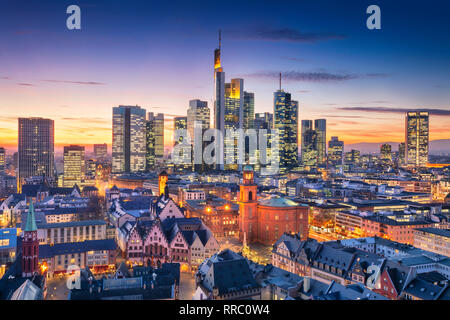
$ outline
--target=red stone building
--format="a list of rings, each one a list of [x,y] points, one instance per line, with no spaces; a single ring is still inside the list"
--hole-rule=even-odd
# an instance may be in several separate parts
[[[283,233],[299,233],[302,240],[306,239],[308,235],[308,206],[293,201],[286,198],[275,197],[259,200],[257,198],[257,185],[253,182],[254,174],[251,166],[245,166],[243,174],[243,181],[240,187],[239,202],[239,224],[240,230],[239,235],[242,242],[245,239],[247,243],[260,243],[266,245],[271,245],[277,241]]]

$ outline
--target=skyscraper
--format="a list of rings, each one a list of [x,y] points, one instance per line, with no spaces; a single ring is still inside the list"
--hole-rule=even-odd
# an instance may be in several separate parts
[[[316,132],[317,138],[317,150],[318,164],[320,165],[325,163],[326,161],[326,120],[324,119],[316,119],[314,122],[314,128]]]
[[[222,132],[223,136],[225,132],[225,73],[222,66],[221,61],[221,33],[219,29],[219,44],[218,48],[214,52],[214,127]]]
[[[317,133],[314,129],[312,120],[302,120],[301,125],[301,158],[303,165],[317,165],[318,161],[317,135]]]
[[[254,128],[255,110],[255,102],[254,93],[244,91],[243,113],[243,129],[252,129]]]
[[[105,160],[107,156],[107,144],[105,143],[101,144],[94,144],[93,148],[95,157],[99,160]]]
[[[174,163],[174,167],[175,171],[180,172],[192,171],[191,156],[191,147],[187,147],[182,150],[183,154],[173,155],[182,163]],[[187,117],[179,116],[181,117],[174,117],[174,130],[187,130]],[[174,146],[183,143],[183,136],[181,135],[178,139],[174,140]]]
[[[204,132],[210,128],[210,110],[208,106],[206,101],[205,102],[197,99],[189,101],[189,107],[187,111],[187,129],[189,133],[192,145],[192,162],[197,162],[193,167],[196,172],[203,172],[208,169],[209,169],[203,160],[203,151],[207,144],[207,142],[203,142],[203,136]],[[196,150],[201,152],[197,152],[198,156],[202,158],[196,159],[195,156],[195,152]]]
[[[313,128],[313,120],[302,120],[301,148],[301,157],[303,165],[323,165],[326,161],[326,119],[315,119]]]
[[[406,164],[410,166],[422,167],[426,165],[428,161],[429,143],[429,113],[418,111],[416,112],[407,112],[405,119],[406,122],[405,127],[405,148]]]
[[[41,176],[54,179],[55,170],[54,169],[54,121],[50,119],[36,118],[18,118],[18,168],[18,191],[20,191],[25,178],[36,176]]]
[[[254,169],[256,171],[260,171],[261,167],[265,167],[265,165],[261,163],[261,153],[260,151],[263,141],[260,141],[260,130],[266,130],[262,136],[265,136],[266,142],[266,146],[267,146],[265,155],[267,159],[271,159],[271,146],[272,134],[271,132],[273,128],[273,114],[268,112],[263,113],[255,113],[254,128],[257,132],[258,144],[258,148],[255,155],[256,159]]]
[[[63,187],[72,187],[76,184],[80,186],[85,177],[85,150],[84,146],[74,145],[64,146],[63,163],[64,161]]]
[[[279,137],[279,170],[282,175],[290,169],[295,168],[298,164],[298,102],[291,99],[291,94],[281,89],[281,79],[280,82],[280,89],[274,93],[274,129],[277,130]]]
[[[343,165],[344,149],[344,141],[340,141],[338,137],[331,137],[331,139],[328,143],[328,164],[329,166],[338,167]]]
[[[113,108],[113,128],[112,161],[112,173],[137,172],[145,171],[146,165],[146,146],[145,109],[138,106],[119,106]]]
[[[404,165],[405,163],[405,143],[403,142],[398,144],[398,164],[400,165]]]
[[[239,166],[237,163],[237,157],[238,145],[236,137],[231,137],[230,135],[226,135],[226,131],[230,130],[236,133],[238,129],[243,129],[243,124],[244,116],[243,112],[244,106],[244,86],[243,79],[232,79],[230,83],[225,84],[225,115],[224,127],[225,131],[224,142],[224,150],[225,154],[224,159],[225,164],[224,167],[227,170],[237,170]],[[232,164],[226,164],[228,154],[228,161]]]
[[[147,116],[146,127],[146,165],[147,171],[151,170],[162,163],[164,159],[164,114],[160,113],[154,114],[153,112],[149,112]]]

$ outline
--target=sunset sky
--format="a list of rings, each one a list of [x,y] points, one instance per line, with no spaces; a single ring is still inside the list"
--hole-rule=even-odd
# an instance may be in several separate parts
[[[404,111],[408,109],[430,109],[430,140],[450,139],[450,20],[448,16],[450,5],[448,1],[428,1],[426,7],[420,1],[278,1],[274,2],[250,1],[113,1],[77,1],[1,0],[0,5],[0,145],[15,149],[17,142],[17,118],[33,116],[47,117],[55,120],[55,140],[57,145],[76,144],[111,143],[112,107],[122,104],[141,106],[149,111],[166,113],[166,141],[168,145],[173,115],[185,115],[190,98],[207,100],[212,112],[213,78],[213,52],[217,45],[217,30],[222,28],[222,60],[227,82],[232,78],[243,77],[245,90],[255,93],[255,112],[273,112],[273,92],[278,89],[278,72],[284,73],[283,87],[300,103],[299,119],[327,118],[327,139],[336,135],[346,143],[391,141],[398,142],[404,140]],[[82,14],[81,30],[70,31],[66,27],[66,7],[72,4],[80,5]],[[365,8],[375,3],[381,7],[382,30],[367,30]]]

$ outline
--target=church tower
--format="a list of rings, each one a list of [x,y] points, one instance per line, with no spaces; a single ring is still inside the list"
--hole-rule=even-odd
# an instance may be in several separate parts
[[[257,186],[254,182],[254,172],[251,166],[246,165],[243,170],[243,179],[240,185],[239,206],[239,213],[240,239],[242,242],[245,237],[247,243],[252,243],[257,241],[258,237],[258,229],[257,225],[258,221],[257,210]]]
[[[168,175],[166,171],[162,171],[159,175],[158,179],[159,191],[159,195],[165,194],[166,197],[168,197],[167,186],[168,179]]]
[[[34,275],[38,270],[39,245],[39,241],[37,235],[37,227],[35,217],[34,209],[31,197],[29,201],[29,206],[26,223],[25,227],[23,231],[22,250],[22,277],[30,277]]]

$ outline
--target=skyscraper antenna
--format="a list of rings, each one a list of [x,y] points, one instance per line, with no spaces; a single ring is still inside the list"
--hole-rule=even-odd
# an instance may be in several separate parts
[[[221,29],[219,29],[219,50],[221,47]]]
[[[281,91],[282,86],[281,85],[282,75],[280,71],[279,78],[279,90]]]

